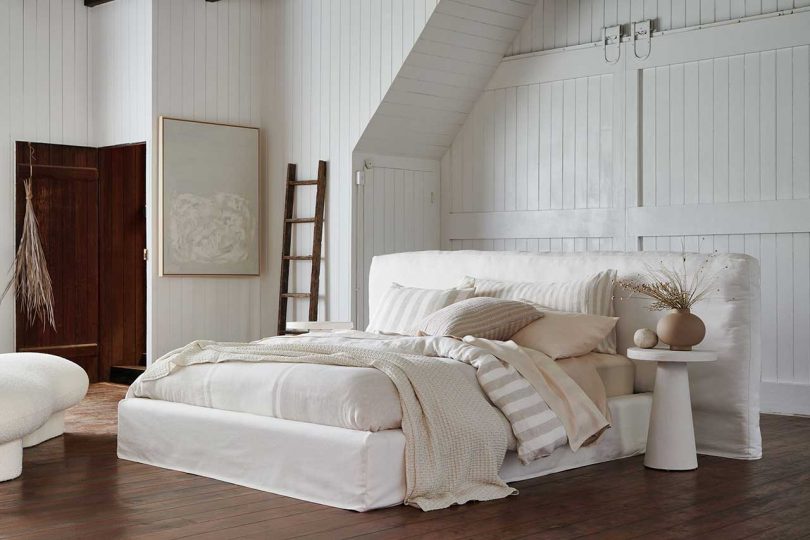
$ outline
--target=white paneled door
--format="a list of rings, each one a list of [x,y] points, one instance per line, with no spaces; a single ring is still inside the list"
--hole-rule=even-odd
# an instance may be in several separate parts
[[[362,329],[366,327],[369,317],[367,310],[368,302],[367,279],[372,258],[376,255],[401,252],[439,249],[439,161],[354,154],[355,170],[362,170],[361,184],[355,186],[355,255],[356,327]],[[365,168],[366,163],[372,167]]]

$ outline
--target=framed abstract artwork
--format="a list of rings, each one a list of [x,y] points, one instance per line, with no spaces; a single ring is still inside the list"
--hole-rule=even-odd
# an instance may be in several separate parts
[[[259,274],[259,128],[185,120],[161,116],[159,122],[159,206],[160,274],[165,276],[178,275],[238,275],[255,276]]]

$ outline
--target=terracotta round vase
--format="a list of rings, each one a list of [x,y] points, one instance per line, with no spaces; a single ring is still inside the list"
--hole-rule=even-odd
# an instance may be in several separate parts
[[[692,350],[692,347],[700,343],[705,337],[705,326],[702,320],[687,309],[677,310],[674,309],[658,321],[656,331],[660,341],[670,346],[670,350],[687,351]]]

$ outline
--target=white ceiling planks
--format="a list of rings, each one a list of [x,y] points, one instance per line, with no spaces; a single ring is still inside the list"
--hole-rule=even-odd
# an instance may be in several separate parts
[[[414,46],[359,140],[355,150],[369,153],[439,159],[447,150],[514,39],[533,9],[536,0],[440,0]]]

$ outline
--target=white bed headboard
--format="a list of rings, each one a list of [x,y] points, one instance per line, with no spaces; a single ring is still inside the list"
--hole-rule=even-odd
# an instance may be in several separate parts
[[[693,409],[698,450],[705,454],[751,459],[761,457],[761,437],[759,427],[760,339],[760,276],[758,260],[743,254],[719,254],[711,259],[710,271],[717,270],[716,293],[696,306],[694,312],[706,322],[707,336],[700,348],[717,350],[718,362],[689,365]],[[662,263],[672,267],[681,264],[682,254],[651,252],[531,253],[476,251],[424,251],[377,256],[372,261],[369,277],[369,313],[373,313],[380,298],[392,283],[424,288],[449,288],[455,286],[466,276],[514,281],[557,281],[575,279],[609,268],[616,269],[620,278],[643,272],[646,264],[656,267]],[[653,328],[663,313],[648,311],[649,300],[617,289],[613,303],[620,320],[617,326],[619,352],[624,353],[631,344],[634,330],[644,327]],[[650,391],[654,381],[654,365],[638,363],[636,371],[636,391]],[[687,266],[692,269],[707,259],[705,254],[687,254]]]

